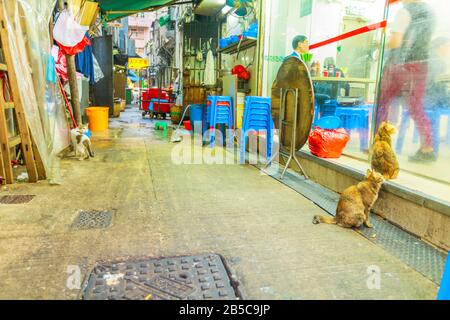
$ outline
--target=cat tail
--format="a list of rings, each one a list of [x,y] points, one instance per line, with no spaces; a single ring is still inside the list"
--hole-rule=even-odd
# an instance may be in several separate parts
[[[337,224],[336,218],[334,217],[328,217],[316,215],[313,219],[313,224],[320,224],[318,223],[330,224],[334,225]]]
[[[86,140],[83,142],[87,150],[88,150],[89,156],[93,158],[94,156],[94,154],[91,148],[91,144],[90,141]]]

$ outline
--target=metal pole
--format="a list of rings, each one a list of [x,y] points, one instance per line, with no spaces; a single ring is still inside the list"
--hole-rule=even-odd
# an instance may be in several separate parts
[[[82,120],[80,106],[79,92],[78,87],[76,74],[75,56],[66,54],[67,68],[67,73],[68,73],[71,101],[72,107],[77,125],[78,126],[82,125]],[[59,3],[59,9],[62,10],[65,8],[64,2],[63,0],[59,0],[58,5]]]
[[[280,89],[280,100],[279,123],[279,150],[272,157],[266,165],[263,170],[266,170],[269,165],[273,162],[277,155],[288,157],[288,159],[282,172],[280,179],[283,179],[286,172],[289,167],[290,163],[294,158],[295,163],[296,162],[305,178],[308,179],[310,178],[308,177],[296,156],[296,132],[297,128],[298,106],[298,89]],[[289,123],[284,120],[286,108],[286,103],[287,95],[290,91],[295,95],[294,118],[292,123]],[[290,151],[288,156],[283,153],[283,147],[282,143],[283,139],[283,125],[288,125],[292,127],[291,142]]]

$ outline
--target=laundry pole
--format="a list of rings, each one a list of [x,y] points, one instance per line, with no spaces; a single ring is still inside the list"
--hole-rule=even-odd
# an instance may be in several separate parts
[[[79,93],[77,80],[77,76],[75,60],[75,56],[66,54],[67,68],[67,72],[69,80],[70,93],[72,108],[76,122],[78,127],[82,125],[82,121],[80,105]],[[65,7],[64,0],[59,0],[59,9],[63,11]]]

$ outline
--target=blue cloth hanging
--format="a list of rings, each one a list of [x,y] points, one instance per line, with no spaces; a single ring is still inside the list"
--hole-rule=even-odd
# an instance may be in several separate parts
[[[128,70],[128,74],[127,75],[133,83],[135,83],[139,81],[139,77],[133,72],[130,70]]]
[[[92,45],[90,45],[85,47],[84,51],[80,53],[75,55],[76,70],[81,73],[86,77],[89,78],[89,82],[91,86],[95,84],[94,63],[93,56]],[[86,37],[90,40],[88,33],[86,33]]]
[[[51,54],[50,54],[48,58],[47,68],[46,73],[46,78],[47,82],[51,82],[56,84],[57,82],[56,65],[55,60]]]

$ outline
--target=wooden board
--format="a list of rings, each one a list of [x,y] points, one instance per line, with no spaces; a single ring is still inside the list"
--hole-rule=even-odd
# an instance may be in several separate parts
[[[296,150],[301,149],[305,144],[311,131],[314,114],[314,92],[309,71],[305,63],[297,58],[292,57],[285,60],[281,66],[272,87],[272,113],[276,128],[278,128],[279,124],[280,98],[280,89],[299,89],[298,104],[298,111],[296,137]],[[295,98],[293,94],[288,93],[286,99],[286,109],[285,120],[293,122],[294,112]],[[290,147],[292,134],[292,128],[284,126],[282,134],[283,138],[282,145],[290,151]]]
[[[38,175],[34,155],[32,148],[31,137],[25,117],[23,105],[20,95],[19,85],[14,68],[14,62],[11,56],[8,34],[5,21],[2,10],[0,10],[0,38],[2,42],[4,55],[9,79],[10,88],[14,103],[18,129],[20,133],[21,143],[21,147],[25,161],[25,166],[26,164],[29,179],[27,180],[30,182],[38,182]],[[12,30],[21,34],[20,29],[18,30]],[[27,59],[27,56],[22,58]],[[3,107],[2,109],[2,116],[3,114]],[[13,182],[11,179],[9,183]]]
[[[0,157],[1,155],[0,161],[3,165],[0,165],[0,174],[5,178],[7,183],[9,184],[13,183],[14,179],[11,163],[11,156],[10,149],[8,143],[9,141],[8,132],[6,124],[6,119],[4,111],[3,102],[3,93],[0,87]]]

